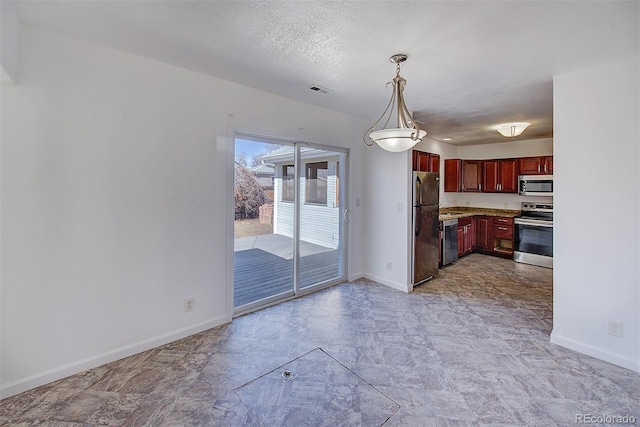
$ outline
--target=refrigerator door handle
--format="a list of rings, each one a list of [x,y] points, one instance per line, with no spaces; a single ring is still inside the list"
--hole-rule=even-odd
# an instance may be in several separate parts
[[[350,222],[349,221],[348,217],[349,211],[349,209],[347,208],[344,209],[343,217],[343,221],[346,223]]]
[[[419,236],[421,232],[422,226],[422,214],[421,210],[422,210],[421,206],[417,206],[419,207],[415,207],[415,213],[414,228],[415,228],[414,232],[415,236]]]
[[[422,183],[420,177],[416,175],[416,199],[414,202],[415,205],[422,205]]]

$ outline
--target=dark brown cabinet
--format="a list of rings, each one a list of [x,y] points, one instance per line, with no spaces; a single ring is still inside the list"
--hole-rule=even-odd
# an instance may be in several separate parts
[[[430,153],[417,150],[413,150],[412,155],[412,167],[413,171],[436,172],[436,173],[440,172],[440,156],[437,154]]]
[[[528,157],[519,159],[519,163],[520,174],[525,175],[549,174],[553,174],[553,156],[540,156],[538,157]]]
[[[492,250],[492,237],[491,239],[492,222],[491,217],[480,216],[476,218],[476,248],[483,252],[486,252]]]
[[[467,217],[458,219],[457,237],[458,245],[458,257],[462,257],[473,252],[477,252],[507,258],[513,258],[514,220],[512,217],[499,217],[483,215],[477,215],[472,217]],[[440,247],[438,255],[441,266],[442,232],[439,230],[439,239]]]
[[[482,175],[483,192],[517,193],[518,162],[514,159],[502,159],[498,160],[487,160],[483,162],[482,167],[483,174]]]
[[[513,218],[508,217],[476,216],[475,231],[476,240],[475,243],[475,250],[486,254],[504,257],[512,257],[513,253]]]
[[[513,255],[513,218],[501,217],[494,217],[492,223],[492,234],[493,246],[492,250],[494,254],[507,256],[509,257]]]
[[[430,171],[432,172],[439,173],[440,171],[440,156],[437,154],[430,153],[429,157]]]
[[[481,161],[471,160],[462,160],[462,192],[481,192]]]
[[[477,160],[445,159],[445,166],[444,183],[445,192],[481,192],[481,184],[482,172],[481,168],[482,162]]]
[[[462,165],[462,161],[458,159],[445,159],[444,164],[444,192],[458,192],[462,191],[461,181]]]
[[[458,226],[458,256],[460,257],[468,254],[472,252],[475,246],[476,237],[475,234],[475,218],[463,218],[459,219]]]
[[[444,192],[459,192],[518,193],[518,175],[530,175],[553,174],[553,156],[540,156],[523,158],[507,159],[473,160],[451,159],[444,159]]]

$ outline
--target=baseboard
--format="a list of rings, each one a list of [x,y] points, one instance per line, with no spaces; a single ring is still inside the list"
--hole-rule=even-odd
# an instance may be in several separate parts
[[[386,279],[371,274],[365,273],[363,277],[381,284],[401,291],[406,293],[410,292],[406,284],[402,284],[395,282],[390,281]]]
[[[351,274],[347,277],[347,281],[352,282],[365,277],[365,274],[361,272],[359,273]]]
[[[90,369],[164,345],[169,343],[224,324],[230,321],[226,316],[220,316],[197,324],[138,342],[55,368],[21,379],[0,386],[0,400],[8,397]]]
[[[567,348],[596,358],[636,372],[640,372],[640,360],[635,360],[579,341],[552,332],[550,340],[553,343]]]

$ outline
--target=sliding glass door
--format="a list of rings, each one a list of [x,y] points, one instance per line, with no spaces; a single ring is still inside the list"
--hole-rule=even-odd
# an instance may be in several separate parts
[[[234,173],[234,308],[252,306],[258,301],[269,302],[274,299],[283,298],[293,295],[294,283],[294,246],[291,232],[287,233],[282,230],[293,230],[293,213],[282,212],[288,210],[292,211],[294,189],[288,179],[294,175],[294,166],[285,169],[286,176],[276,179],[275,165],[264,160],[270,154],[284,153],[293,156],[295,146],[248,140],[236,139],[235,146]],[[276,221],[275,214],[279,214]]]
[[[341,243],[344,209],[340,201],[341,171],[344,167],[344,158],[342,153],[335,151],[306,147],[302,147],[300,151],[301,159],[301,175],[299,185],[300,196],[298,201],[299,221],[299,269],[300,273],[299,284],[301,290],[315,286],[335,279],[342,276],[341,252],[344,247]]]
[[[287,141],[276,141],[240,135],[235,140],[235,172],[234,187],[235,209],[234,232],[234,311],[238,314],[344,280],[344,255],[346,224],[345,220],[346,150],[335,149]]]

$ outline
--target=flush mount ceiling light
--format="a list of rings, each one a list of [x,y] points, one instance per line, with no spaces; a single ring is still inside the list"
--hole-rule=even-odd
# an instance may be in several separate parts
[[[512,138],[520,135],[530,124],[529,122],[515,122],[511,123],[507,123],[500,125],[497,129],[499,133],[506,137]]]
[[[407,55],[401,54],[391,56],[390,61],[396,64],[396,76],[392,81],[387,83],[387,86],[392,85],[393,91],[389,104],[380,117],[366,133],[363,137],[363,141],[366,145],[371,146],[376,143],[382,148],[391,152],[399,152],[408,150],[421,141],[426,134],[425,130],[420,130],[419,126],[414,119],[406,106],[403,95],[404,87],[406,84],[406,80],[400,76],[400,64],[407,60]],[[396,121],[396,128],[386,128],[393,117]],[[376,126],[387,116],[381,129],[376,130]]]

